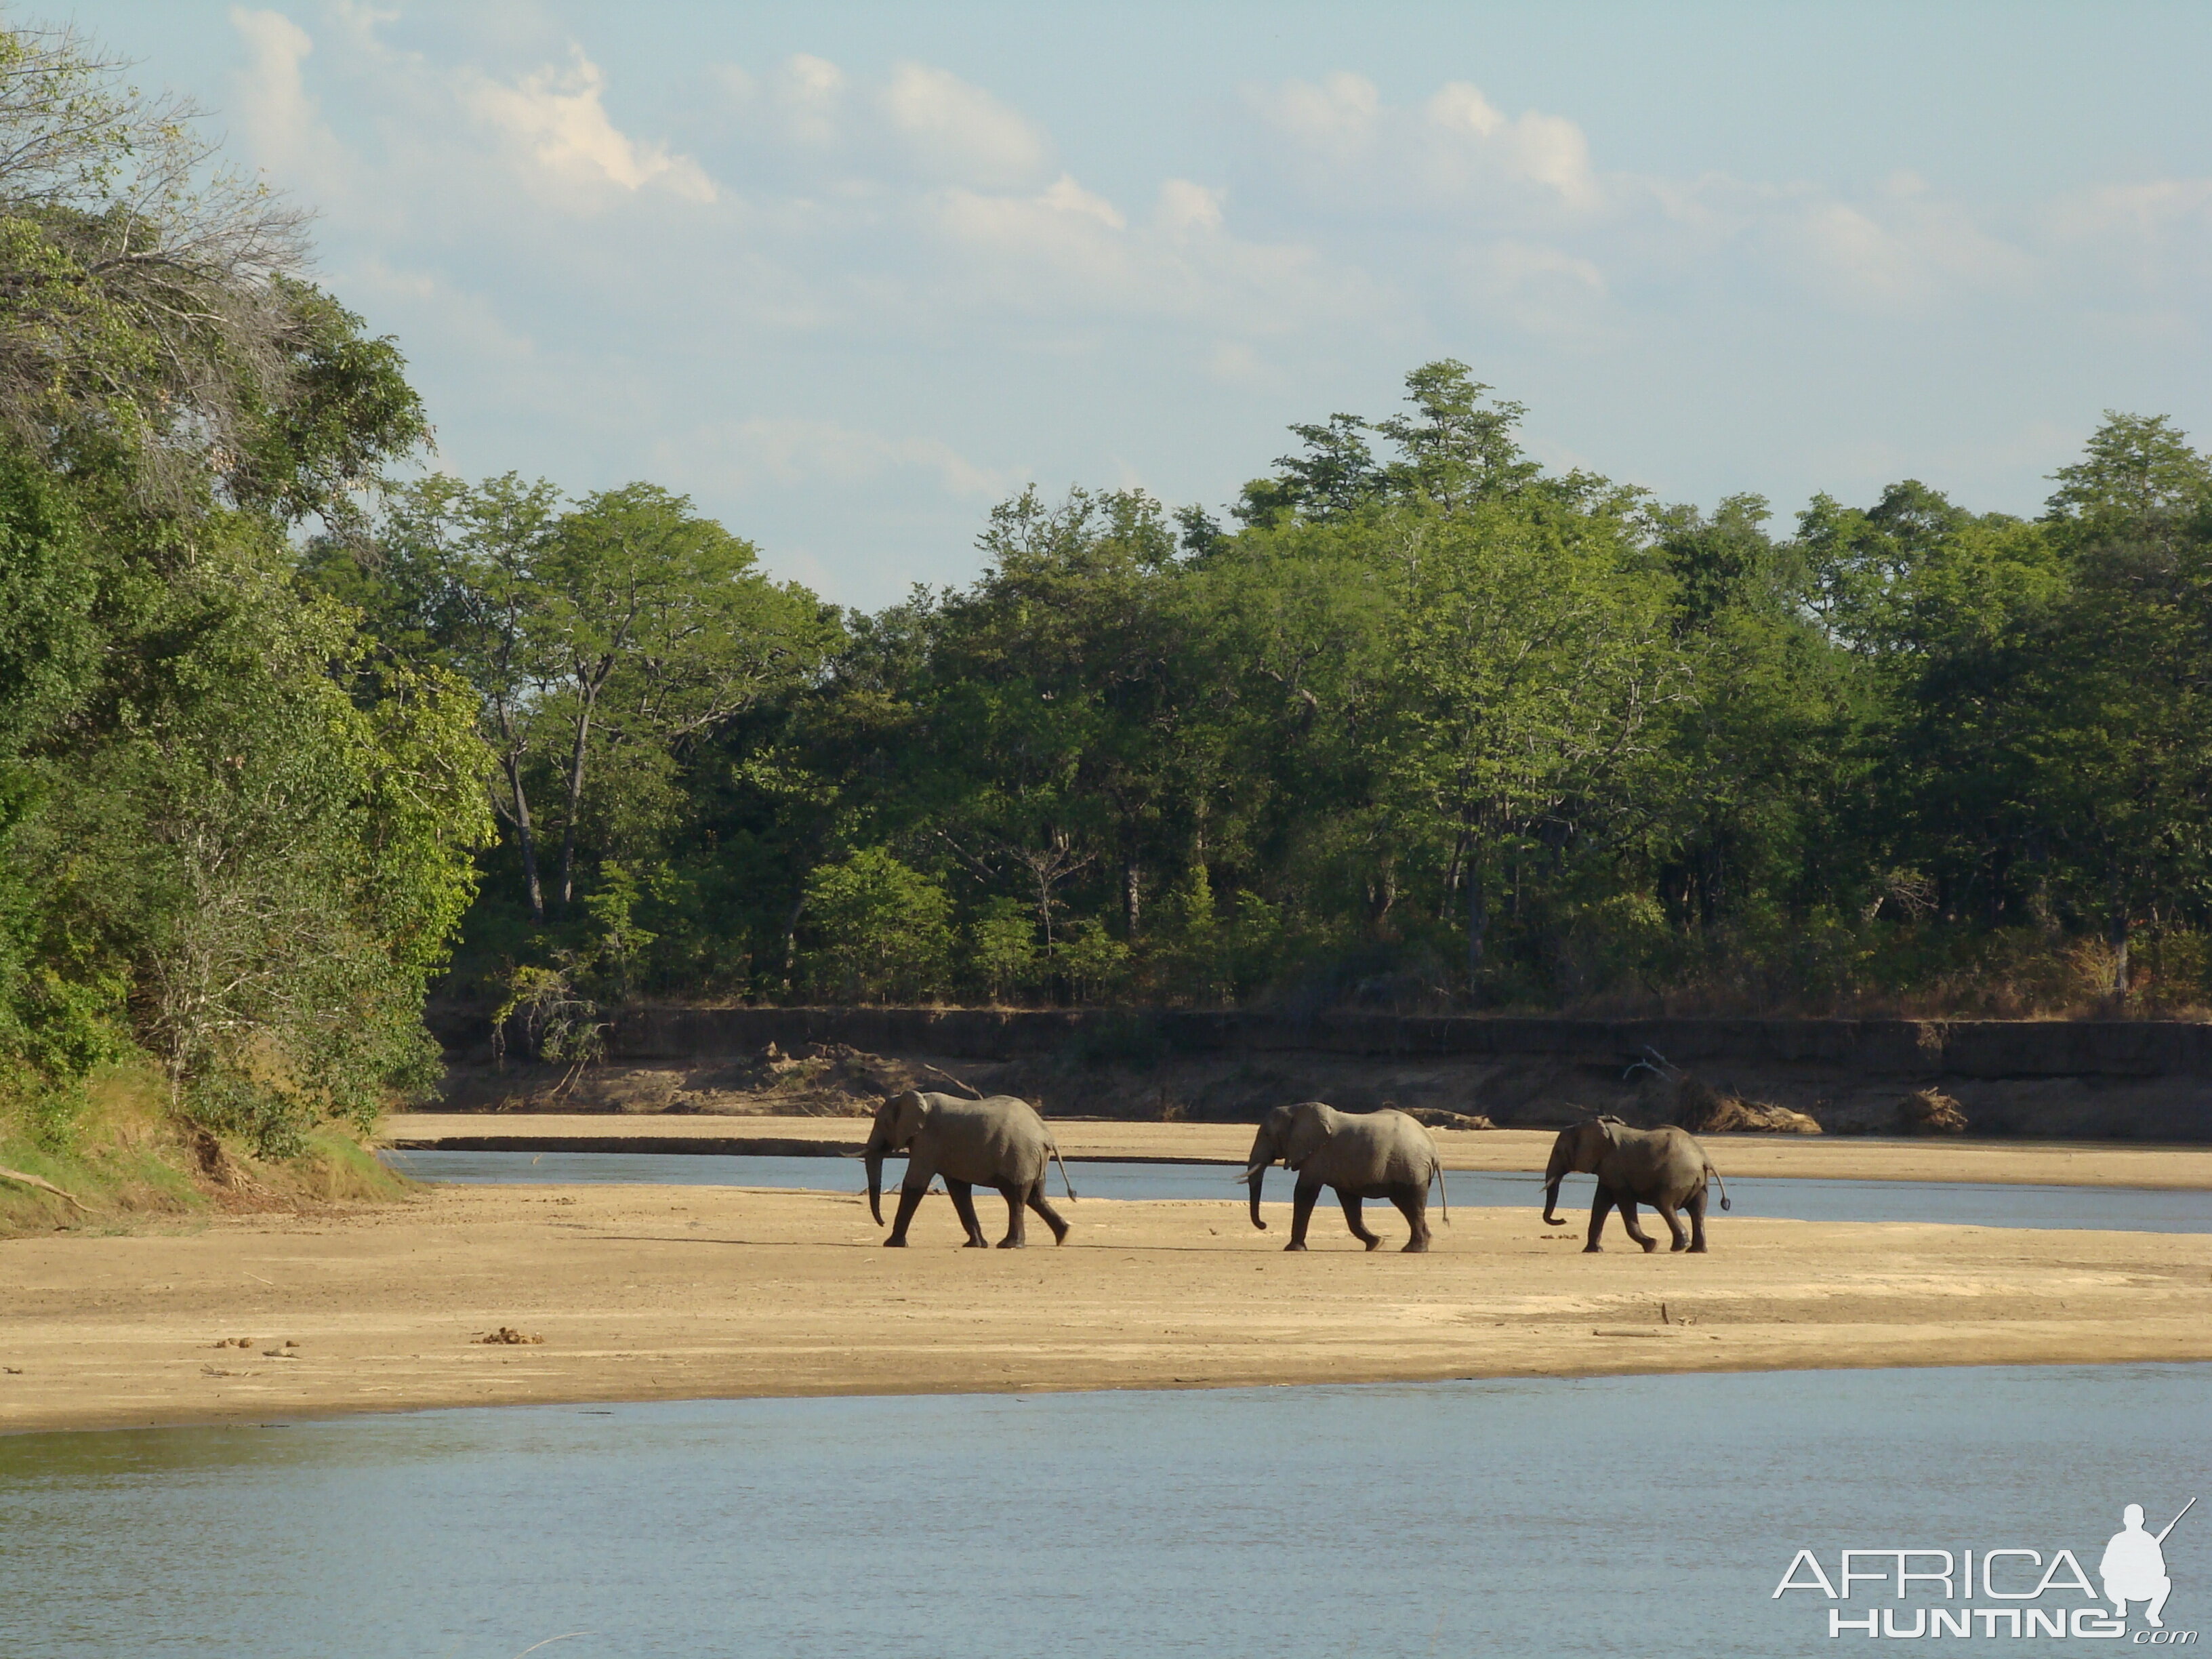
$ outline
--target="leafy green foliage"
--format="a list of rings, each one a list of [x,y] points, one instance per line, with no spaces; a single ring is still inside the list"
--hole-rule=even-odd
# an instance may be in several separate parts
[[[951,944],[951,902],[942,888],[881,848],[862,848],[836,864],[823,866],[810,875],[805,890],[811,933],[817,942],[807,957],[811,981],[822,990],[842,1000],[873,1000],[921,996],[943,979]]]
[[[1447,362],[1408,376],[1408,412],[1373,423],[1346,414],[1292,429],[1304,447],[1245,491],[1235,532],[1133,491],[1022,492],[989,515],[977,581],[845,623],[841,640],[677,754],[655,823],[576,820],[602,869],[653,860],[683,883],[686,908],[639,899],[656,934],[635,982],[659,992],[1222,1003],[1262,996],[1403,1006],[1600,1005],[1831,1008],[1881,1003],[2029,1012],[2112,991],[2168,1007],[2202,1001],[2209,767],[2203,665],[2212,659],[2204,462],[2161,422],[2114,417],[2036,522],[1971,513],[1909,480],[1863,508],[1819,497],[1782,536],[1759,497],[1731,496],[1706,516],[1585,474],[1547,475],[1517,449],[1519,411]]]
[[[0,31],[0,1094],[21,1104],[41,1143],[59,1146],[87,1075],[143,1053],[157,1060],[171,1109],[275,1157],[301,1152],[326,1118],[364,1127],[385,1104],[437,1074],[421,1005],[477,892],[474,853],[489,839],[474,696],[455,674],[374,645],[355,611],[301,586],[290,529],[310,521],[334,538],[359,525],[357,495],[427,432],[392,343],[363,337],[360,319],[298,278],[300,216],[252,183],[221,172],[185,107],[143,100],[68,32]]]

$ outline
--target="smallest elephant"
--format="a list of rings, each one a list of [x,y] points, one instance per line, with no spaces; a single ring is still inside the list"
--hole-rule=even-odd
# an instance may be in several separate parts
[[[1648,1253],[1657,1245],[1638,1224],[1638,1202],[1653,1205],[1668,1226],[1674,1251],[1706,1252],[1705,1222],[1708,1181],[1721,1182],[1698,1142],[1681,1128],[1669,1126],[1649,1132],[1630,1127],[1615,1117],[1600,1116],[1567,1127],[1558,1136],[1545,1172],[1545,1224],[1558,1226],[1565,1219],[1555,1213],[1561,1182],[1567,1173],[1591,1173],[1598,1178],[1584,1252],[1601,1252],[1600,1237],[1609,1210],[1617,1206],[1629,1236]],[[1675,1212],[1686,1208],[1692,1226],[1686,1237]],[[1732,1207],[1722,1182],[1722,1209]]]

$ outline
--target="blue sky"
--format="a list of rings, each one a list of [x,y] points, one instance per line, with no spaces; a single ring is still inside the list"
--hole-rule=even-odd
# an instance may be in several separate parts
[[[471,477],[515,468],[579,492],[645,477],[678,488],[830,599],[870,607],[977,570],[973,538],[990,503],[1024,483],[1128,485],[1218,507],[1286,446],[1285,423],[1389,410],[1407,368],[1449,355],[1527,407],[1531,450],[1700,504],[1754,489],[1785,519],[1819,489],[1858,502],[1912,475],[1977,507],[2032,513],[2106,407],[2161,413],[2212,434],[2212,10],[2201,4],[1268,5],[343,3],[85,3],[64,13],[139,63],[137,80],[192,94],[214,110],[235,156],[319,210],[320,278],[405,349],[439,430],[439,464]]]

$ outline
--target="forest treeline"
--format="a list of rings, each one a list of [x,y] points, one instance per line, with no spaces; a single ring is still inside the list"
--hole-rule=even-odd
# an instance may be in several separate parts
[[[188,108],[139,96],[76,36],[20,30],[0,40],[0,1106],[60,1145],[88,1074],[125,1060],[153,1067],[184,1118],[280,1153],[325,1117],[358,1121],[436,1074],[426,992],[485,1007],[544,1057],[587,1059],[608,1005],[635,996],[1456,1008],[2019,1012],[2195,1010],[2212,1000],[2212,464],[2163,418],[2110,415],[2033,520],[1974,511],[1911,480],[1858,507],[1820,496],[1786,523],[1749,494],[1705,511],[1528,456],[1522,414],[1452,360],[1416,368],[1399,411],[1316,422],[1218,517],[1127,489],[1026,490],[987,515],[975,580],[860,613],[769,576],[744,539],[649,481],[574,496],[548,480],[423,473],[429,427],[397,349],[307,279],[303,220],[210,152]]]
[[[552,1051],[581,1053],[597,1005],[626,996],[1522,1008],[1922,1009],[1993,1013],[2198,1007],[2208,998],[2206,811],[2212,785],[2212,465],[2164,419],[2111,415],[2033,520],[1970,510],[1909,479],[1861,507],[1820,496],[1784,526],[1748,494],[1702,512],[1585,472],[1547,473],[1520,445],[1521,410],[1448,360],[1412,372],[1401,411],[1312,423],[1221,520],[1129,490],[1025,491],[988,515],[979,578],[872,614],[841,613],[758,574],[750,549],[650,485],[563,502],[548,483],[430,479],[396,490],[370,542],[330,544],[308,573],[410,662],[472,682],[496,756],[501,842],[489,855],[452,988],[504,1005]]]

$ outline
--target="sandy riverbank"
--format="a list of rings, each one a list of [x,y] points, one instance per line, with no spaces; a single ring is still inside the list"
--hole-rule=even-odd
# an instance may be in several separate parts
[[[1428,1257],[1397,1255],[1401,1224],[1371,1206],[1386,1250],[1361,1254],[1333,1212],[1318,1216],[1311,1253],[1284,1255],[1287,1206],[1267,1206],[1273,1231],[1255,1233],[1235,1202],[1082,1202],[1066,1248],[965,1252],[946,1200],[930,1200],[907,1252],[885,1251],[858,1196],[755,1189],[595,1186],[443,1188],[392,1206],[303,1217],[231,1217],[163,1234],[32,1237],[0,1243],[0,1431],[247,1420],[416,1407],[690,1397],[1261,1384],[1671,1370],[2212,1359],[2212,1237],[1717,1219],[1711,1255],[1581,1255],[1579,1229],[1544,1229],[1533,1209],[1460,1211]],[[541,1346],[485,1346],[473,1340],[503,1325],[544,1338]],[[1003,1206],[987,1200],[982,1214],[995,1237]]]
[[[2212,1190],[2212,1147],[2119,1146],[2076,1143],[1749,1135],[1703,1137],[1722,1176],[2112,1186]],[[383,1137],[389,1143],[422,1146],[491,1139],[532,1151],[591,1142],[717,1142],[726,1151],[791,1151],[793,1143],[857,1149],[868,1133],[866,1118],[600,1114],[411,1113],[387,1117]],[[1054,1123],[1064,1154],[1072,1158],[1166,1158],[1240,1163],[1253,1141],[1250,1126],[1060,1120]],[[1541,1171],[1555,1136],[1552,1131],[1502,1129],[1480,1132],[1434,1132],[1446,1168],[1476,1171]]]

